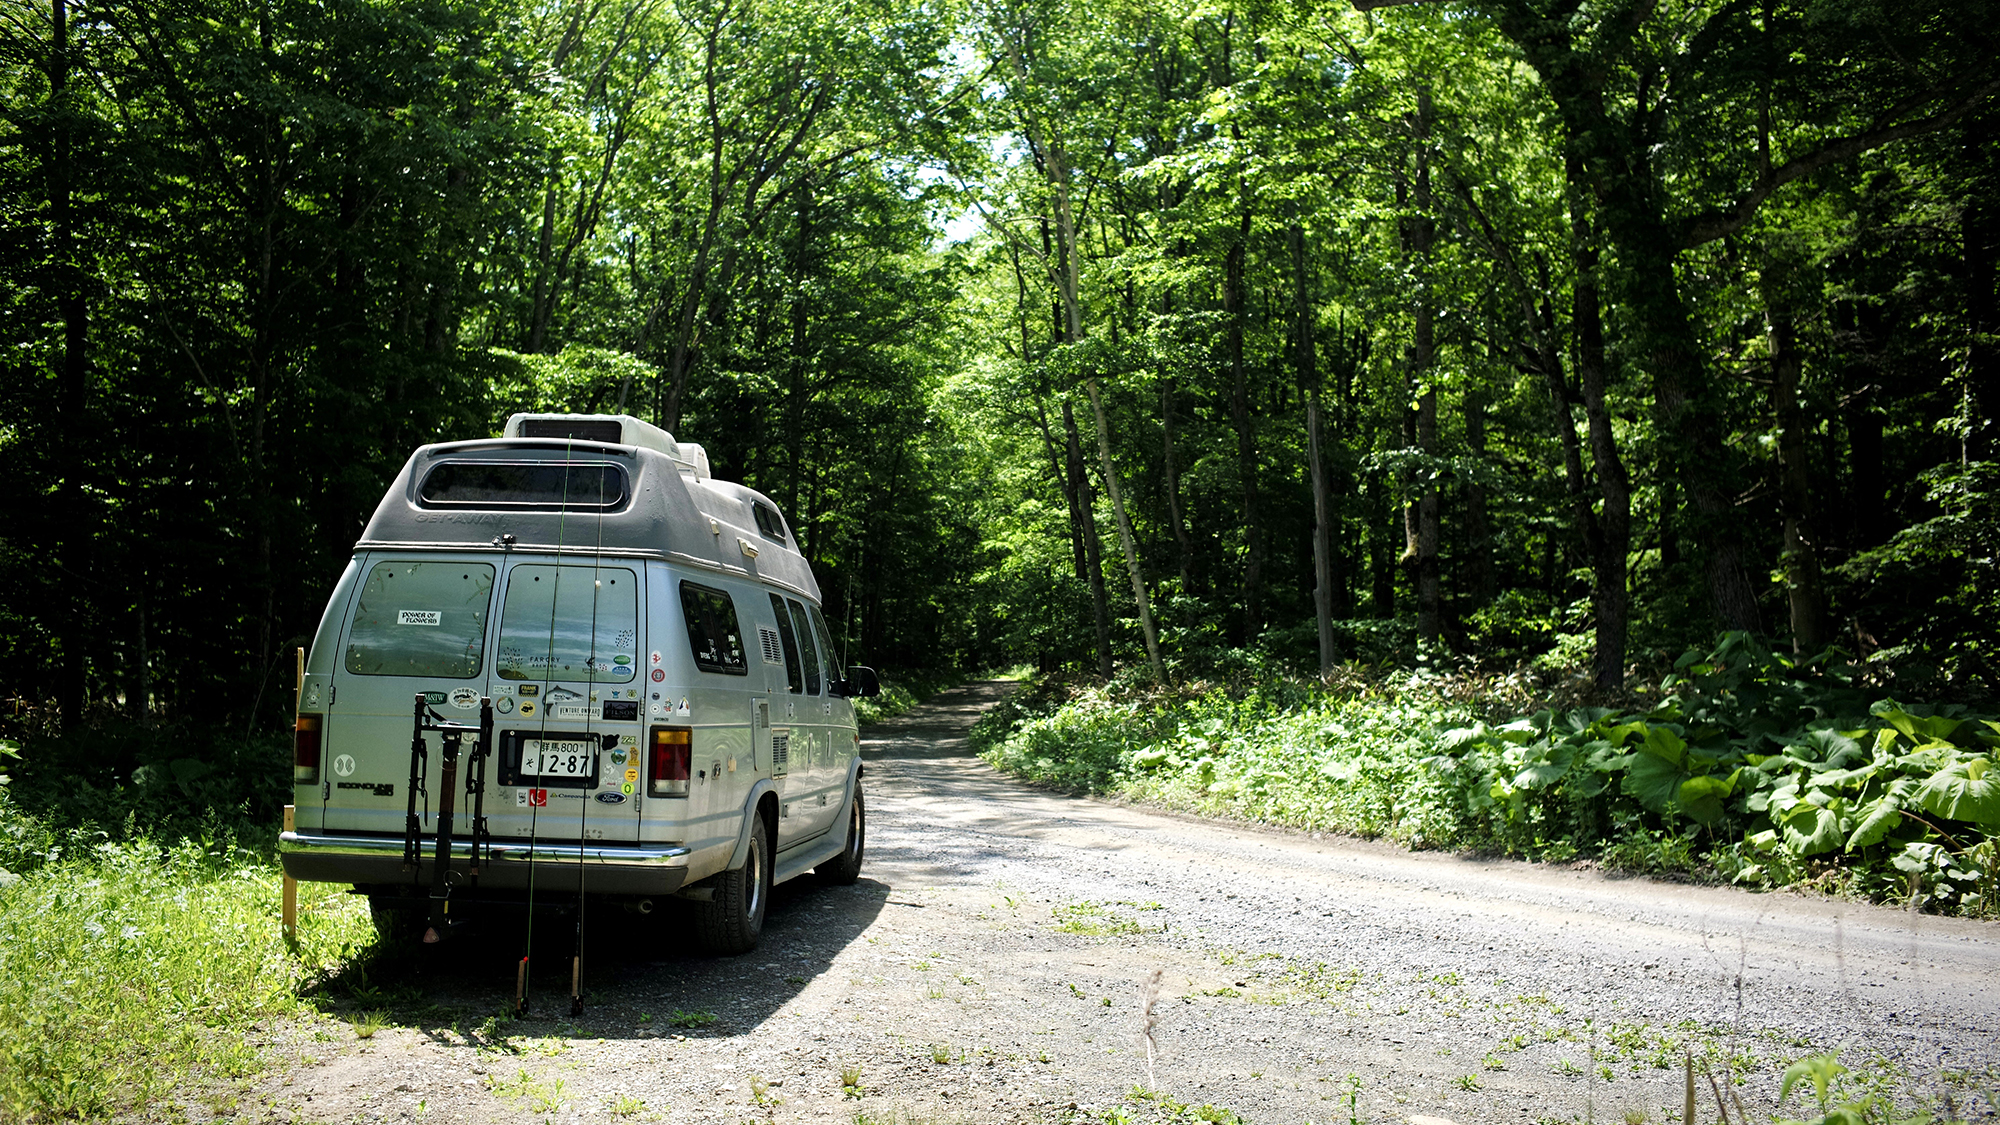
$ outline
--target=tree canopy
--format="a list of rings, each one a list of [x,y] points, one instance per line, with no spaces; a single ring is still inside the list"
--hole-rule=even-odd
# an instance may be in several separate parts
[[[1984,699],[2000,687],[1999,541],[2000,52],[1990,0],[1470,0],[1382,5],[1280,0],[555,0],[4,0],[0,22],[0,461],[15,487],[0,537],[0,682],[15,723],[196,719],[256,730],[285,722],[291,648],[306,643],[366,516],[416,444],[493,435],[511,411],[633,412],[708,447],[717,474],[764,490],[785,509],[857,660],[1173,678],[1352,661],[1566,667],[1614,694],[1638,666],[1732,629],[1811,651],[1836,644],[1905,693]]]

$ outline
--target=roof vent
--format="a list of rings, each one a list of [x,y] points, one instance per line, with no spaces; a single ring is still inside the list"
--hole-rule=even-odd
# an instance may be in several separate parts
[[[566,414],[539,414],[519,413],[509,417],[503,432],[505,437],[569,439],[649,448],[665,454],[684,466],[695,463],[686,451],[692,448],[699,457],[699,465],[705,476],[708,458],[700,446],[687,446],[677,442],[672,434],[630,415]]]

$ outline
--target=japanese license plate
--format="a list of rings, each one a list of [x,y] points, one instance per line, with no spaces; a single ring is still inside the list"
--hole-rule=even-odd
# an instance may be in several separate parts
[[[552,740],[525,739],[522,743],[521,773],[525,775],[547,777],[593,777],[596,772],[596,744],[590,741]]]

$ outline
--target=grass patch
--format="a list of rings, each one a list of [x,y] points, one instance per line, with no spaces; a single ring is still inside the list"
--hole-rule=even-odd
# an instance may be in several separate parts
[[[141,840],[80,846],[76,840],[42,853],[46,861],[0,884],[0,1117],[15,1120],[62,1118],[101,1119],[208,1080],[253,1074],[258,1064],[258,1049],[243,1033],[257,1021],[306,1011],[300,993],[376,941],[364,904],[327,884],[301,884],[297,949],[288,948],[279,931],[280,873],[271,862],[226,843],[191,841],[165,848]],[[33,836],[34,824],[0,806],[0,829]]]
[[[1053,907],[1052,912],[1058,932],[1092,936],[1120,936],[1144,932],[1149,929],[1119,907],[1142,911],[1162,909],[1158,903],[1143,904],[1127,901],[1102,903],[1084,900],[1076,903]]]

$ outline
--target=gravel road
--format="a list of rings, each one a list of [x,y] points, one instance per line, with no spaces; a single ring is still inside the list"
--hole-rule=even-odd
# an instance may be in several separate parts
[[[1679,1120],[1686,1052],[1733,1088],[1753,1120],[1775,1113],[1779,1070],[1802,1055],[1837,1050],[1853,1088],[1991,1120],[2000,1072],[2000,927],[1846,903],[1609,877],[1594,871],[1412,852],[1381,844],[1269,831],[1039,792],[997,775],[969,754],[964,731],[1010,685],[981,682],[864,732],[871,829],[863,880],[841,889],[804,879],[777,890],[761,949],[738,959],[707,959],[681,950],[673,928],[610,917],[593,925],[584,1017],[494,1021],[512,995],[512,936],[383,988],[397,1024],[361,1040],[346,1021],[322,1020],[280,1036],[291,1063],[246,1095],[255,1113],[317,1121],[1132,1122],[1494,1122]],[[548,969],[543,1011],[566,1011],[566,965]],[[1812,1117],[1810,1100],[1796,1093],[1784,1116]],[[1705,1076],[1701,1116],[1717,1119]]]

